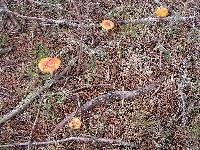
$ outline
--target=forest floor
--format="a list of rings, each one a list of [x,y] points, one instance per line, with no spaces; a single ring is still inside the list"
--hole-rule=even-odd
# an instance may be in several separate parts
[[[174,0],[157,1],[143,0],[139,1],[119,0],[113,1],[89,0],[85,1],[67,0],[52,0],[44,1],[22,0],[16,1],[8,0],[4,3],[10,11],[29,17],[50,18],[57,20],[65,19],[74,22],[79,27],[62,24],[56,24],[34,19],[27,19],[8,12],[1,14],[0,33],[0,116],[4,116],[17,106],[27,95],[32,93],[53,77],[58,72],[62,72],[72,58],[78,56],[78,62],[54,84],[39,95],[33,101],[24,111],[0,125],[0,145],[26,142],[30,141],[38,141],[57,140],[69,137],[88,135],[99,138],[106,138],[120,140],[136,144],[138,150],[155,149],[187,149],[196,150],[200,148],[200,52],[200,1]],[[132,91],[140,87],[145,87],[153,84],[155,88],[142,95],[127,99],[115,100],[98,106],[83,114],[79,114],[82,124],[79,130],[73,130],[66,125],[54,135],[51,134],[53,129],[67,116],[87,102],[96,97],[114,91]],[[58,150],[65,149],[87,150],[94,149],[116,150],[134,149],[127,146],[118,146],[110,144],[72,141],[50,145],[36,146],[30,144],[29,149],[54,149]],[[53,75],[41,73],[37,65],[40,59],[49,56],[57,56],[62,60],[61,66]],[[131,23],[120,23],[120,21],[150,17],[155,18],[154,11],[160,5],[166,6],[170,12],[170,16],[176,16],[174,19]],[[115,24],[115,28],[108,31],[102,29],[98,24],[105,19],[112,20]],[[28,149],[27,145],[1,149]],[[177,18],[193,16],[193,19],[183,20]],[[3,52],[4,48],[9,51]]]

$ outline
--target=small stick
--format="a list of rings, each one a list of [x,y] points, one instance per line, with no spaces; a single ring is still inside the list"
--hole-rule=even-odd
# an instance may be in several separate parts
[[[31,144],[32,146],[31,142],[34,130],[35,130],[35,127],[39,116],[40,110],[39,108],[34,122],[32,128],[29,139],[28,143],[29,142],[28,146],[28,150],[30,150]]]
[[[195,16],[187,16],[189,17],[181,16],[168,16],[170,17],[161,18],[155,17],[151,17],[136,19],[133,18],[133,19],[117,21],[119,23],[123,23],[125,24],[129,23],[133,24],[140,23],[152,22],[167,21],[184,21],[191,20],[195,18]]]
[[[182,89],[180,92],[180,97],[182,105],[182,124],[185,126],[187,122],[186,108],[186,103],[187,97],[185,93],[183,93]]]
[[[41,2],[37,0],[26,0],[29,2],[34,3],[39,6],[43,6],[41,5],[45,6],[50,7],[57,9],[63,10],[64,11],[68,11],[64,9],[63,8],[61,5],[62,4],[54,4]]]
[[[160,51],[159,61],[159,65],[160,71],[162,68],[162,53],[163,53],[161,49]]]
[[[180,80],[180,83],[178,83],[178,92],[180,96],[180,100],[181,104],[180,103],[182,110],[181,116],[182,118],[182,122],[183,126],[185,126],[187,122],[188,119],[187,114],[187,108],[186,104],[187,100],[187,96],[184,92],[184,90],[187,86],[188,85],[187,80],[188,80],[187,77],[188,79],[187,65],[187,61],[185,58],[183,61],[183,66],[182,70],[184,72],[182,72],[183,74]]]
[[[47,18],[33,17],[28,16],[19,14],[20,13],[14,12],[8,9],[4,9],[0,8],[0,12],[4,12],[5,13],[10,14],[17,17],[28,20],[32,20],[44,22],[48,23],[57,24],[63,24],[74,27],[82,27],[80,26],[89,27],[96,26],[98,25],[91,23],[93,24],[85,24],[71,21],[67,19],[63,19],[59,20]]]
[[[161,87],[159,86],[154,92],[151,96],[152,97],[159,91]]]
[[[87,137],[83,137],[77,136],[79,137],[71,137],[59,140],[48,141],[40,142],[33,142],[32,145],[34,146],[38,146],[54,144],[62,143],[67,142],[73,141],[89,143],[90,141],[93,145],[93,143],[112,144],[110,145],[120,146],[136,148],[139,147],[134,143],[130,143],[119,140],[112,139],[106,138],[99,138],[92,136]],[[6,148],[23,146],[27,146],[29,143],[30,142],[26,142],[22,143],[17,143],[4,145],[0,145],[0,148]]]
[[[43,101],[41,100],[39,104],[39,108],[38,108],[36,117],[34,122],[32,128],[29,139],[28,150],[32,149],[31,148],[31,144],[32,146],[31,142],[34,130],[35,130],[35,127],[39,117],[42,104]]]

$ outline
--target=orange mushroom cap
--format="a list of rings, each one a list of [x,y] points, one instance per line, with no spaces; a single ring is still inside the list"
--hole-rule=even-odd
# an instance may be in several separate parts
[[[42,58],[38,64],[38,68],[44,73],[51,73],[57,70],[59,67],[61,63],[61,60],[59,58],[53,57],[55,58],[48,57],[46,58]]]
[[[114,23],[112,21],[108,20],[103,20],[102,23],[99,24],[103,27],[102,28],[107,30],[115,28],[114,27]]]
[[[77,117],[75,118],[74,118],[70,121],[69,126],[70,128],[75,129],[80,129],[81,125],[81,122],[79,118]]]
[[[157,7],[156,12],[155,10],[155,15],[159,17],[167,17],[169,14],[169,12],[167,8],[163,7]]]

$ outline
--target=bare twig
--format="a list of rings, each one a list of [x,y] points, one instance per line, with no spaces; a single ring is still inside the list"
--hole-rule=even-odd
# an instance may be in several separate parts
[[[64,99],[65,98],[70,95],[75,95],[79,92],[84,91],[82,90],[87,90],[92,88],[96,88],[97,86],[97,88],[101,87],[105,87],[103,88],[107,87],[111,87],[111,85],[109,84],[104,84],[90,85],[89,84],[87,85],[88,84],[82,86],[82,87],[72,90],[62,90],[59,92],[48,93],[42,96],[45,96],[43,97],[49,96],[60,95],[64,95]]]
[[[0,7],[0,12],[2,12],[13,15],[20,18],[28,20],[32,20],[44,22],[54,24],[63,24],[74,27],[82,27],[80,26],[86,27],[97,26],[97,24],[84,24],[80,22],[71,21],[67,19],[63,19],[59,20],[47,18],[33,17],[28,16],[19,14],[19,13],[11,11],[12,10],[6,9],[1,9]]]
[[[154,92],[151,96],[152,97],[159,91],[161,87],[159,86]]]
[[[181,88],[180,92],[180,96],[182,108],[182,124],[185,126],[187,122],[186,108],[186,100],[187,98],[185,92],[184,94]]]
[[[188,17],[180,16],[169,16],[171,17],[162,18],[154,17],[150,17],[138,19],[134,19],[133,17],[133,19],[117,21],[119,23],[126,23],[124,24],[129,23],[133,24],[140,23],[148,23],[153,22],[168,21],[185,21],[192,20],[192,19],[196,17],[194,16],[186,16]]]
[[[187,122],[186,107],[186,103],[187,97],[185,93],[184,94],[184,90],[187,85],[187,79],[188,81],[187,77],[188,79],[187,74],[187,70],[186,65],[187,63],[185,58],[183,61],[183,74],[181,78],[180,83],[178,85],[178,90],[180,97],[182,111],[181,115],[182,119],[182,124],[185,126]]]
[[[54,4],[41,2],[37,0],[28,0],[28,2],[31,2],[39,6],[45,6],[54,8],[59,9],[65,11],[66,11],[65,8],[64,10],[61,4]]]
[[[32,143],[31,142],[34,130],[35,130],[35,127],[39,117],[40,113],[40,111],[42,104],[43,101],[41,100],[40,102],[37,110],[37,114],[34,122],[32,127],[29,139],[28,150],[32,149],[31,148]]]
[[[36,124],[39,116],[40,110],[39,108],[34,122],[32,128],[29,139],[28,150],[30,150],[31,142],[33,133],[35,129]]]
[[[4,12],[8,14],[11,14],[17,17],[29,20],[34,20],[44,22],[56,24],[65,24],[69,26],[76,27],[94,27],[94,26],[98,27],[101,25],[93,23],[87,24],[79,22],[72,21],[65,19],[58,20],[54,19],[46,18],[35,17],[31,17],[19,14],[19,13],[11,11],[12,10],[0,8],[0,12]],[[127,23],[131,24],[142,23],[151,22],[168,21],[187,21],[195,18],[195,16],[190,16],[186,17],[180,16],[169,16],[171,17],[162,18],[152,17],[137,19],[121,20],[117,20],[114,22],[119,23],[123,23],[127,24]]]
[[[82,33],[81,36],[81,44],[79,45],[79,49],[77,53],[78,57],[78,64],[76,70],[77,74],[79,74],[80,70],[81,60],[82,54],[83,46],[82,42],[83,44],[82,40],[83,42],[83,36],[85,33],[85,31],[83,27],[80,27],[80,32]],[[77,7],[78,5],[74,0],[73,5],[75,9],[77,14],[77,18],[80,23],[82,21],[81,16],[80,9]]]
[[[115,98],[115,100],[128,99],[133,98],[133,97],[141,95],[152,90],[154,90],[155,86],[151,85],[143,88],[138,88],[137,90],[131,91],[118,91],[110,92],[106,94],[99,96],[91,100],[86,103],[77,111],[73,112],[70,114],[62,121],[57,125],[53,131],[53,133],[60,129],[66,124],[75,116],[83,114],[97,106],[113,101]]]
[[[70,70],[72,66],[74,66],[77,60],[76,56],[75,58],[74,58],[69,62],[67,67],[61,72],[57,74],[56,74],[54,78],[48,81],[44,84],[44,86],[38,88],[32,93],[26,96],[26,98],[21,101],[12,111],[5,115],[0,118],[0,125],[4,123],[18,114],[24,110],[29,106],[29,104],[33,102],[35,98],[39,96],[43,91],[49,88],[54,84],[65,74]]]
[[[62,143],[67,142],[73,141],[89,143],[90,141],[93,145],[93,143],[112,144],[110,145],[120,146],[136,148],[139,147],[134,143],[130,143],[119,140],[112,139],[106,138],[98,138],[93,136],[87,137],[83,137],[77,136],[79,137],[71,137],[59,140],[54,141],[53,139],[53,141],[37,142],[33,142],[32,145],[34,146],[38,146],[54,144]],[[13,147],[26,146],[30,143],[28,142],[24,142],[26,143],[17,143],[4,145],[0,145],[0,148],[8,148]]]

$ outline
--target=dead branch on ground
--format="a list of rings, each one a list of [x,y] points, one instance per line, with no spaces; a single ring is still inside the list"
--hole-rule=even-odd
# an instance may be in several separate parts
[[[9,15],[11,15],[24,19],[28,20],[32,20],[44,22],[54,24],[64,24],[73,27],[92,27],[98,27],[101,25],[99,24],[93,23],[89,23],[87,24],[79,22],[71,21],[67,19],[52,19],[48,18],[32,17],[24,15],[22,15],[16,12],[14,12],[8,9],[2,8],[0,6],[0,13],[3,12]],[[165,21],[185,21],[192,20],[196,19],[196,16],[170,16],[165,18],[151,17],[136,19],[122,20],[117,20],[114,22],[121,24],[129,24],[146,23],[154,22]]]
[[[106,138],[99,138],[92,136],[87,137],[83,137],[77,136],[79,137],[71,137],[59,140],[48,141],[42,142],[34,142],[30,144],[33,146],[38,146],[54,144],[62,143],[67,142],[73,141],[89,143],[90,141],[92,144],[97,143],[106,144],[110,144],[116,146],[122,146],[126,147],[137,148],[138,146],[134,143],[130,143],[119,140],[112,139]],[[28,146],[29,142],[24,142],[26,143],[17,143],[4,145],[0,145],[0,148],[6,148],[15,147],[24,146]]]
[[[114,100],[128,99],[132,98],[136,96],[142,95],[155,89],[155,86],[153,85],[151,85],[146,87],[140,88],[136,89],[138,90],[130,91],[117,91],[106,93],[108,94],[101,95],[85,103],[80,109],[75,111],[70,114],[54,128],[53,133],[55,133],[71,120],[74,116],[81,115],[89,111],[95,107],[100,105],[103,104],[110,102]]]
[[[168,17],[163,18],[155,17],[151,17],[136,19],[132,18],[134,19],[124,20],[120,21],[120,20],[116,22],[120,23],[129,24],[146,23],[156,22],[165,21],[186,21],[195,19],[195,16],[170,16]]]
[[[7,114],[6,114],[0,118],[0,125],[4,123],[15,116],[20,113],[27,108],[30,104],[31,103],[33,102],[35,98],[39,96],[42,92],[49,88],[54,84],[65,74],[70,70],[71,70],[71,67],[74,66],[77,60],[77,57],[76,57],[72,59],[71,59],[68,64],[66,68],[61,72],[55,75],[55,77],[45,83],[44,86],[36,88],[35,91],[26,96],[26,98],[21,101],[12,111]]]
[[[52,4],[47,2],[43,2],[36,0],[27,0],[27,1],[35,4],[39,6],[45,6],[50,7],[64,11],[66,11],[65,8],[64,10],[61,4]]]
[[[73,21],[68,20],[70,19],[61,19],[59,20],[47,18],[36,17],[32,17],[24,15],[22,15],[16,12],[14,12],[8,9],[2,8],[0,6],[0,13],[3,12],[9,15],[12,15],[17,17],[20,18],[27,20],[41,21],[42,22],[53,24],[63,24],[73,27],[77,27],[77,28],[81,27],[85,26],[83,27],[89,27],[96,26],[98,25],[91,23],[93,24],[86,24],[80,23]]]

